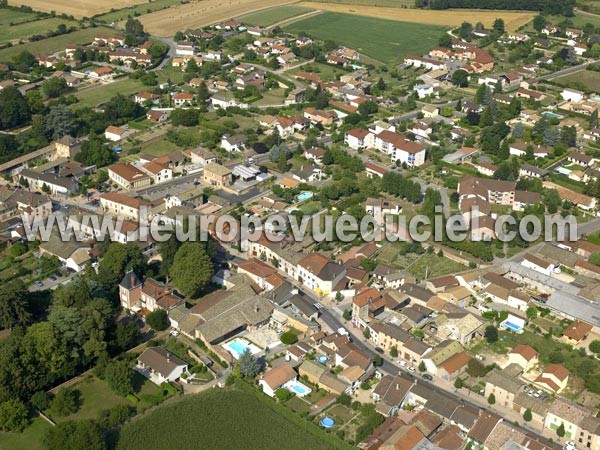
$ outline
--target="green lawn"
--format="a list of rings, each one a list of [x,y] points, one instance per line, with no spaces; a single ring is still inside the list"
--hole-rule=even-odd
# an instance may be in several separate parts
[[[311,11],[311,9],[297,6],[290,5],[288,6],[284,6],[269,8],[259,11],[238,17],[239,20],[246,24],[261,26],[268,26],[276,23]]]
[[[145,378],[140,374],[136,372],[134,380],[136,395],[140,400],[136,405],[131,401],[114,393],[105,382],[91,375],[75,385],[72,388],[80,393],[81,406],[77,412],[71,415],[64,417],[52,417],[53,421],[60,422],[72,420],[96,419],[101,411],[106,410],[121,404],[133,406],[140,412],[153,405],[150,397],[157,396],[162,392],[161,388]],[[46,414],[50,415],[49,410]]]
[[[68,27],[73,26],[77,26],[79,22],[57,18],[48,18],[39,20],[26,22],[10,26],[0,25],[0,43],[16,39],[22,39],[24,40],[33,35],[38,34],[46,34],[55,31],[60,24],[64,24]]]
[[[99,84],[93,87],[85,88],[75,93],[75,95],[79,100],[79,102],[73,104],[71,108],[76,109],[82,107],[93,107],[106,102],[112,97],[118,94],[122,94],[127,96],[143,90],[147,88],[138,80],[131,79],[127,77],[124,77],[110,84]]]
[[[31,425],[25,429],[22,433],[18,433],[0,432],[0,450],[42,450],[41,439],[44,435],[52,426],[46,421],[37,416],[36,418],[32,420]]]
[[[25,50],[35,54],[48,54],[60,51],[64,51],[65,47],[70,44],[83,44],[91,42],[96,35],[101,34],[113,35],[117,34],[113,29],[104,26],[100,27],[83,29],[67,34],[34,42],[18,45],[0,50],[0,62],[10,62],[13,56]]]
[[[412,265],[408,270],[412,275],[421,280],[425,279],[426,273],[428,278],[432,278],[449,274],[463,271],[467,269],[467,267],[459,263],[453,261],[445,257],[440,257],[434,254],[425,254]]]
[[[180,0],[155,0],[147,3],[143,3],[129,7],[94,16],[95,19],[102,21],[108,24],[118,21],[127,19],[129,17],[134,17],[136,14],[141,15],[166,8],[177,4],[184,3]]]
[[[179,450],[194,450],[201,448],[216,450],[226,450],[247,448],[299,450],[309,449],[314,450],[344,449],[348,447],[334,436],[327,435],[317,426],[306,421],[249,386],[245,386],[241,389],[229,390],[213,389],[204,393],[186,397],[152,412],[147,416],[122,428],[116,450],[161,450],[174,447]]]
[[[10,9],[3,9],[0,18],[0,27],[6,27],[14,25],[34,19],[37,17],[37,14],[32,12],[19,11]]]
[[[357,5],[371,6],[382,7],[397,7],[399,8],[404,7],[413,8],[415,3],[411,0],[318,0],[324,3],[344,4]]]
[[[406,54],[422,54],[437,46],[440,36],[446,31],[447,27],[395,21],[345,14],[327,12],[322,14],[295,22],[285,27],[286,31],[297,34],[303,31],[311,36],[325,40],[332,40],[339,44],[352,48],[374,59],[387,64],[397,64],[401,62]]]
[[[341,68],[327,64],[313,62],[294,69],[288,72],[290,75],[295,74],[299,72],[308,72],[317,74],[322,80],[327,81],[332,81],[337,80],[340,75],[347,74],[348,72]]]

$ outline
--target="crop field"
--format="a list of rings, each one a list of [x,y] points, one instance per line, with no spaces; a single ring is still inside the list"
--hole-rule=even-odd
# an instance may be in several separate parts
[[[176,448],[180,450],[195,450],[199,448],[214,449],[237,449],[248,448],[249,443],[253,443],[253,447],[265,450],[275,449],[298,450],[333,450],[336,437],[328,436],[314,425],[308,422],[298,425],[305,420],[294,414],[294,421],[280,412],[286,412],[284,407],[276,404],[267,397],[259,398],[253,393],[236,390],[225,390],[215,389],[198,395],[188,396],[169,405],[162,407],[143,418],[127,425],[122,429],[116,450],[160,450],[168,448]],[[337,448],[347,448],[340,440]]]
[[[111,11],[95,16],[96,19],[109,23],[116,22],[127,19],[128,17],[132,17],[150,13],[155,11],[164,9],[175,5],[182,4],[182,0],[154,0],[153,2],[141,3],[123,8],[121,9],[111,8]]]
[[[33,20],[37,17],[37,14],[23,11],[19,11],[10,9],[3,9],[2,13],[0,16],[0,26],[5,27],[18,24],[24,22],[28,21]]]
[[[156,36],[163,37],[173,36],[176,32],[188,28],[195,28],[208,25],[263,9],[293,3],[295,0],[230,0],[227,4],[220,0],[202,0],[200,1],[193,1],[187,4],[174,6],[170,8],[144,15],[139,17],[146,31]]]
[[[113,35],[117,34],[113,29],[105,27],[98,27],[94,28],[88,28],[80,30],[67,34],[29,43],[27,43],[6,48],[0,50],[0,62],[10,61],[14,55],[26,50],[34,54],[48,54],[64,50],[67,45],[72,44],[83,44],[91,42],[96,35],[101,34],[106,34]]]
[[[374,6],[377,7],[404,8],[415,8],[415,2],[411,0],[323,0],[322,4],[323,3],[343,4],[352,5]]]
[[[501,17],[505,22],[505,26],[508,31],[514,31],[531,20],[534,16],[534,12],[520,11],[516,12],[510,11],[462,10],[425,10],[390,7],[364,6],[333,3],[309,2],[298,2],[298,6],[340,13],[344,13],[407,22],[437,25],[460,26],[465,20],[474,24],[480,22],[487,28],[491,28],[495,19]]]
[[[7,41],[23,39],[24,40],[33,35],[38,34],[45,34],[51,31],[55,31],[60,24],[64,24],[68,27],[73,26],[77,26],[79,22],[58,18],[49,18],[24,22],[18,23],[13,22],[12,26],[4,25],[0,25],[0,43],[3,43]]]
[[[77,18],[88,17],[115,9],[119,9],[136,4],[143,3],[143,0],[79,0],[75,1],[69,0],[54,0],[50,1],[40,0],[11,0],[10,4],[18,6],[23,5],[28,6],[37,11],[48,12],[54,11],[60,14],[72,15]]]
[[[561,77],[554,80],[556,83],[573,88],[578,89],[584,87],[588,89],[582,89],[588,92],[600,93],[600,72],[586,70]]]
[[[350,47],[371,58],[387,64],[399,64],[406,54],[420,54],[425,53],[437,45],[440,37],[446,31],[447,27],[436,25],[427,25],[346,14],[327,12],[301,20],[284,27],[286,31],[294,33],[304,32],[313,37],[324,40],[332,40],[339,44]]]
[[[293,5],[284,6],[266,9],[238,17],[239,20],[246,24],[260,26],[268,26],[287,19],[292,18],[311,11],[309,8],[304,8]]]

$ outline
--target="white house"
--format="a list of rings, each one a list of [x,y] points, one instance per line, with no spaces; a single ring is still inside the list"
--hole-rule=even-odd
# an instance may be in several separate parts
[[[259,385],[261,386],[264,393],[271,397],[274,397],[277,390],[284,387],[287,383],[293,382],[297,380],[297,375],[293,367],[287,364],[283,364],[274,368],[267,370],[259,381]]]
[[[221,142],[221,147],[229,152],[241,152],[245,147],[247,140],[246,136],[242,134],[235,135],[223,135]]]
[[[129,136],[132,132],[128,129],[123,127],[119,127],[110,125],[106,128],[105,133],[105,138],[110,141],[117,142]]]
[[[162,347],[148,347],[138,358],[136,370],[156,384],[159,385],[165,382],[177,381],[187,370],[188,364],[175,356]]]
[[[348,131],[345,134],[344,140],[346,145],[351,148],[356,150],[361,149],[367,148],[374,147],[375,139],[375,135],[368,130],[360,128],[356,128]]]
[[[555,268],[554,264],[544,260],[534,255],[528,253],[524,255],[521,265],[530,269],[534,270],[547,276],[551,276],[554,272]]]
[[[577,102],[581,102],[584,98],[584,93],[580,91],[568,88],[565,88],[561,93],[561,97],[566,101]]]

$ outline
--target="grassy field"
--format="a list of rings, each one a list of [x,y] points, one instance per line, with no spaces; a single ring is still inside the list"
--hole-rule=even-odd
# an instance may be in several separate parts
[[[160,450],[168,448],[176,448],[180,450],[194,450],[201,448],[216,450],[224,450],[248,448],[249,443],[254,448],[265,450],[275,449],[298,450],[323,450],[336,448],[330,442],[337,438],[331,436],[329,440],[323,439],[327,436],[314,425],[306,423],[303,428],[280,413],[285,411],[285,407],[278,405],[266,397],[258,399],[253,393],[236,390],[222,390],[214,389],[198,395],[190,396],[157,410],[140,420],[125,426],[122,430],[116,450]],[[338,448],[347,448],[340,440]],[[304,421],[295,414],[294,419],[298,421]]]
[[[24,40],[33,35],[38,34],[47,34],[48,32],[55,31],[60,24],[64,24],[68,27],[78,25],[78,22],[59,18],[49,18],[39,20],[26,22],[12,25],[13,26],[0,26],[0,44],[8,41],[22,39]]]
[[[432,278],[462,271],[467,270],[467,267],[461,264],[444,257],[440,257],[434,254],[425,254],[414,263],[408,270],[411,274],[420,280],[424,280],[427,273],[427,278]]]
[[[311,9],[290,5],[266,9],[238,17],[239,20],[246,24],[260,26],[268,26],[286,19],[292,18],[311,11]]]
[[[21,433],[0,432],[0,450],[42,450],[41,437],[53,426],[40,417],[36,417],[26,429]]]
[[[37,14],[23,11],[19,11],[10,9],[3,9],[0,18],[0,27],[5,27],[18,24],[24,22],[35,19],[37,16]]]
[[[512,11],[458,10],[430,10],[410,9],[394,7],[385,7],[353,5],[304,1],[297,5],[306,7],[334,12],[351,14],[407,22],[437,25],[460,26],[465,20],[474,24],[480,22],[490,29],[495,19],[501,17],[505,22],[505,27],[509,32],[517,29],[531,20],[535,14],[531,12],[523,11],[516,12]]]
[[[101,34],[106,34],[113,35],[117,34],[113,29],[106,27],[97,27],[95,28],[88,28],[80,30],[67,34],[34,42],[18,45],[0,50],[0,62],[10,61],[14,55],[16,55],[25,50],[35,54],[48,54],[59,51],[64,50],[67,45],[72,44],[83,44],[91,42],[96,35]]]
[[[127,19],[129,17],[146,14],[176,5],[181,4],[182,0],[155,0],[151,2],[142,3],[120,9],[114,8],[109,12],[98,15],[94,17],[107,23],[115,22]]]
[[[285,30],[294,33],[304,32],[314,37],[325,40],[332,40],[339,44],[355,49],[371,58],[384,63],[397,64],[401,62],[406,54],[421,54],[425,53],[437,45],[440,37],[447,29],[443,26],[419,24],[345,14],[328,12],[299,21],[286,26]]]
[[[42,0],[11,0],[10,4],[18,6],[25,5],[30,7],[37,11],[63,13],[74,16],[79,18],[84,17],[90,17],[111,10],[111,8],[118,9],[143,2],[143,0],[80,0],[76,1],[64,0],[54,0],[50,2]]]
[[[579,72],[558,78],[553,81],[556,83],[573,88],[578,89],[579,84],[587,88],[586,91],[600,93],[600,72],[597,72],[586,70]]]
[[[156,36],[165,37],[172,37],[176,32],[190,28],[195,28],[219,22],[234,17],[271,7],[294,3],[294,0],[231,0],[225,3],[220,0],[193,1],[184,5],[179,5],[163,10],[144,15],[139,18],[148,32]]]
[[[126,77],[109,84],[99,84],[96,86],[87,88],[80,91],[75,94],[79,101],[71,106],[74,109],[87,106],[92,107],[107,101],[112,97],[118,94],[129,95],[144,90],[145,86],[138,80],[134,80]]]

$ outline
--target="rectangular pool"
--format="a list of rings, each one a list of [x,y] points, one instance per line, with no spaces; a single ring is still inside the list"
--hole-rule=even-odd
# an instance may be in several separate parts
[[[297,396],[302,397],[308,395],[312,391],[310,388],[298,381],[291,381],[284,386],[284,387],[289,391],[296,394]]]
[[[522,328],[520,326],[507,321],[504,321],[502,325],[506,328],[518,333],[522,332]]]
[[[236,338],[222,345],[235,359],[239,359],[240,356],[248,349],[253,356],[258,353],[262,350],[260,348],[246,339],[242,338]]]

